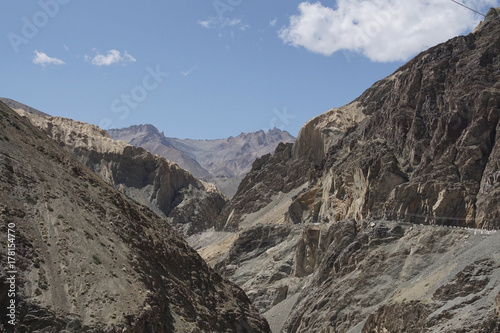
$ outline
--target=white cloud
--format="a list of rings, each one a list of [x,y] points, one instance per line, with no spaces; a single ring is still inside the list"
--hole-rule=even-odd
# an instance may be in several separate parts
[[[274,27],[274,25],[275,27],[278,21],[277,18],[275,18],[269,22],[270,26]]]
[[[37,50],[35,50],[35,56],[32,61],[35,64],[40,65],[44,67],[51,64],[56,65],[63,65],[66,63],[60,59],[50,57],[46,54]]]
[[[409,1],[387,0],[338,0],[335,8],[326,7],[319,2],[314,3],[304,2],[298,5],[299,14],[290,17],[289,25],[279,31],[280,38],[286,43],[296,47],[301,46],[313,52],[328,55],[341,50],[347,50],[361,53],[373,61],[383,62],[404,60],[429,47],[470,30],[478,24],[481,17],[464,8],[459,6],[448,0],[419,0]],[[462,2],[474,8],[480,8],[497,2],[493,0],[465,0]]]
[[[115,64],[119,64],[126,65],[135,62],[137,60],[126,51],[124,51],[122,55],[121,52],[113,49],[108,51],[106,55],[100,54],[95,48],[96,55],[92,57],[87,55],[84,56],[84,60],[90,62],[94,65],[99,66],[109,66]]]

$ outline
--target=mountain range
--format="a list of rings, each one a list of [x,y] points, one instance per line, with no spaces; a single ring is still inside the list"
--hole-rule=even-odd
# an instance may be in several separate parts
[[[287,332],[397,333],[401,332],[500,333],[500,120],[500,8],[492,8],[474,33],[454,38],[424,51],[388,77],[381,79],[351,103],[325,112],[305,123],[294,141],[277,143],[274,152],[257,157],[244,172],[245,157],[232,165],[214,150],[236,140],[241,150],[230,148],[228,155],[238,157],[237,151],[248,151],[245,135],[197,146],[189,140],[168,139],[151,125],[135,126],[120,132],[124,141],[118,141],[94,125],[35,112],[22,105],[0,103],[0,219],[0,237],[8,239],[8,233],[16,232],[17,296],[21,331],[46,332]],[[232,177],[239,171],[246,173],[230,201],[214,185],[199,179],[158,154],[136,146],[141,142],[171,153],[209,173]],[[10,301],[6,270],[0,270],[0,306],[6,308]],[[265,132],[250,134],[257,146],[266,147]],[[2,329],[8,328],[7,316],[0,318]]]
[[[137,125],[121,129],[111,129],[107,131],[114,140],[121,140],[137,147],[141,147],[161,156],[177,164],[198,178],[215,184],[223,193],[230,197],[234,195],[241,180],[250,169],[253,162],[257,157],[272,153],[280,142],[293,142],[295,138],[285,131],[275,128],[266,132],[262,130],[251,133],[242,133],[238,136],[215,140],[198,140],[169,138],[152,125]]]

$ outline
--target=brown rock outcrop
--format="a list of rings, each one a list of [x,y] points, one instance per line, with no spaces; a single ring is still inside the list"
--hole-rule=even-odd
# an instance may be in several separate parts
[[[410,301],[412,302],[398,304],[386,305],[382,306],[376,313],[369,316],[366,323],[363,328],[362,333],[375,333],[396,332],[419,333],[426,329],[428,318],[430,311],[429,307],[417,301]]]

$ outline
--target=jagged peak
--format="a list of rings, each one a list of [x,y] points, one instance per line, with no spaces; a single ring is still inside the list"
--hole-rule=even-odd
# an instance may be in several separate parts
[[[151,124],[140,124],[138,125],[132,125],[128,127],[122,128],[118,128],[108,129],[108,132],[119,131],[131,131],[135,133],[145,132],[148,133],[152,134],[163,135],[163,131],[161,134],[157,127]]]
[[[495,7],[497,8],[491,7],[487,13],[484,20],[480,22],[473,32],[475,33],[480,30],[489,23],[497,18],[500,14],[500,7]]]

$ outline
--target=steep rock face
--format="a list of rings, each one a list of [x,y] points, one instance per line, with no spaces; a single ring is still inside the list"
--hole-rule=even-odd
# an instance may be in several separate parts
[[[110,186],[28,121],[0,103],[0,221],[0,236],[6,240],[8,232],[15,234],[15,261],[16,279],[17,330],[39,332],[229,332],[269,332],[268,325],[252,306],[242,290],[221,278],[182,240],[172,227],[146,207],[137,204]],[[0,305],[5,309],[12,298],[6,294],[10,287],[5,281],[12,276],[2,268],[0,272]],[[5,315],[0,320],[0,331],[11,331]],[[1,262],[7,264],[5,252],[1,253]]]
[[[276,128],[267,132],[261,131],[253,133],[242,133],[236,137],[214,140],[198,140],[167,138],[152,125],[141,125],[120,129],[107,130],[112,138],[125,141],[135,146],[144,148],[150,151],[178,164],[202,180],[213,183],[224,193],[230,197],[235,194],[239,183],[245,174],[249,171],[254,160],[263,155],[273,152],[280,142],[293,142],[294,138],[287,132]]]
[[[362,108],[358,107],[357,102],[354,102],[345,106],[328,111],[308,121],[301,129],[293,147],[293,157],[296,159],[305,157],[309,160],[318,165],[321,163],[329,149],[333,145],[343,138],[346,132],[357,124],[367,116],[362,112]]]
[[[494,311],[499,282],[495,274],[499,266],[498,255],[490,251],[488,244],[495,241],[464,241],[472,237],[440,227],[408,227],[404,224],[366,223],[371,218],[386,218],[417,223],[492,228],[499,228],[498,140],[500,105],[500,18],[496,17],[483,24],[475,33],[453,39],[424,52],[387,78],[376,83],[354,102],[367,116],[329,148],[318,172],[307,190],[296,198],[288,210],[287,220],[294,223],[340,221],[352,217],[352,222],[335,222],[325,239],[332,241],[325,251],[314,244],[299,243],[295,261],[303,257],[302,253],[312,252],[303,270],[306,275],[312,271],[312,278],[301,295],[285,327],[284,332],[417,332],[427,331],[466,332],[497,332],[500,326]],[[438,256],[450,257],[447,261],[435,262]],[[311,268],[313,262],[320,263],[315,270]],[[346,234],[346,224],[352,226]]]
[[[296,271],[295,249],[302,236],[302,229],[297,226],[273,225],[264,225],[260,224],[244,230],[233,244],[226,258],[217,264],[215,268],[226,277],[244,289],[252,302],[263,314],[292,295],[297,295],[301,291],[305,281]],[[287,318],[287,314],[281,314],[282,325]]]
[[[64,118],[40,116],[29,113],[22,110],[17,110],[24,116],[28,117],[32,123],[39,127],[50,137],[58,142],[106,181],[142,204],[147,205],[157,213],[164,216],[185,235],[211,228],[226,201],[225,197],[212,185],[198,180],[189,173],[178,166],[158,156],[153,155],[142,148],[137,148],[122,141],[116,141],[110,138],[104,130],[92,125]]]
[[[238,230],[240,224],[245,214],[249,214],[257,211],[270,203],[274,195],[280,192],[287,193],[303,184],[307,182],[310,171],[310,164],[301,160],[292,160],[292,144],[288,144],[280,143],[276,149],[273,155],[269,154],[263,156],[254,161],[251,170],[241,182],[235,195],[223,209],[216,222],[216,228],[220,230]]]
[[[292,220],[305,219],[312,222],[326,220],[379,218],[384,217],[422,223],[448,224],[479,227],[498,227],[500,223],[498,199],[498,154],[500,142],[498,137],[500,106],[500,19],[496,17],[473,34],[456,38],[425,51],[386,79],[377,82],[353,103],[366,117],[356,126],[351,128],[343,138],[332,144],[322,165],[322,174],[310,189],[316,197],[313,205],[301,205],[302,209],[291,211]]]

